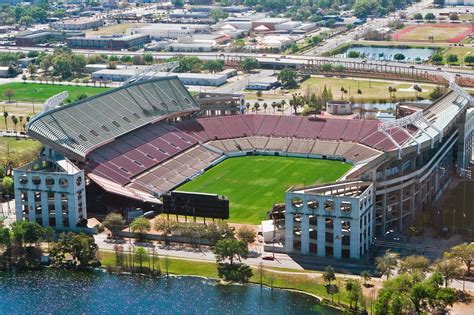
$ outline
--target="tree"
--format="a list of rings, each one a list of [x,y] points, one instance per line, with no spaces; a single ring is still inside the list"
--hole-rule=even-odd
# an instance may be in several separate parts
[[[182,8],[184,5],[184,1],[182,0],[172,0],[172,3],[175,8]]]
[[[442,259],[437,260],[434,266],[434,271],[439,273],[443,276],[445,287],[447,287],[449,282],[453,279],[462,274],[461,264],[463,264],[458,260],[453,258],[445,257]]]
[[[148,261],[149,258],[147,253],[145,249],[142,247],[136,247],[134,253],[134,261],[139,264],[141,270],[143,266],[143,263]]]
[[[444,92],[442,88],[438,86],[437,87],[436,86],[430,94],[429,93],[430,100],[434,101],[438,99],[439,98],[444,95]]]
[[[256,93],[257,99],[261,99],[261,98],[263,94],[261,90],[258,90]]]
[[[195,56],[182,56],[178,58],[179,63],[179,67],[175,71],[181,73],[184,72],[188,72],[199,73],[201,70],[203,64],[202,60]]]
[[[442,288],[443,278],[439,273],[433,273],[430,277],[424,280],[420,279],[419,274],[402,274],[384,282],[382,287],[375,302],[375,314],[411,314],[434,313],[443,313],[446,307],[453,304],[456,300],[455,291],[451,288]]]
[[[240,62],[240,66],[244,71],[248,72],[259,67],[259,63],[257,59],[253,58],[245,58]]]
[[[416,97],[419,97],[419,93],[423,92],[422,91],[422,88],[417,84],[416,83],[413,87],[413,88],[415,91]]]
[[[336,278],[334,270],[332,267],[333,266],[328,266],[325,269],[324,273],[323,271],[323,277],[324,281],[328,283],[330,286],[332,281],[336,280]]]
[[[333,71],[332,70],[332,65],[330,64],[323,64],[321,67],[322,71],[327,72]]]
[[[26,75],[23,74],[22,79],[24,84],[25,84],[27,79]]]
[[[32,76],[37,73],[37,68],[35,64],[31,63],[28,66],[28,71],[30,74],[30,76]]]
[[[244,264],[240,263],[242,260],[247,258],[249,253],[247,244],[241,241],[231,238],[226,238],[217,242],[214,251],[218,265],[218,275],[227,281],[242,282],[248,282],[248,281],[252,275],[252,271],[250,267]],[[237,259],[238,263],[234,263]]]
[[[152,54],[150,53],[145,53],[143,56],[143,60],[148,64],[152,64],[154,62],[154,58]]]
[[[145,61],[143,57],[139,55],[134,55],[132,59],[132,64],[135,65],[144,65],[145,63]]]
[[[474,260],[474,243],[467,243],[463,244],[457,245],[451,248],[447,255],[448,258],[458,259],[463,262],[466,266],[467,270],[467,274],[469,275],[471,274],[471,270],[472,264]]]
[[[459,20],[459,15],[455,12],[451,12],[449,15],[449,19],[452,21],[456,21]]]
[[[347,57],[350,58],[358,58],[360,57],[360,53],[356,51],[354,51],[352,50],[348,52]]]
[[[284,88],[296,88],[298,85],[296,78],[297,80],[297,73],[294,69],[288,68],[283,68],[278,75],[278,79],[282,84]]]
[[[417,273],[415,272],[422,273],[422,274],[428,271],[429,271],[430,261],[427,257],[418,255],[410,255],[412,256],[407,256],[402,259],[400,265],[399,271],[402,273]]]
[[[91,261],[95,261],[98,248],[97,243],[96,245],[94,239],[92,236],[81,233],[78,234],[70,232],[62,234],[60,244],[62,244],[62,250],[69,253],[73,258],[74,261],[79,262],[80,267],[85,267],[90,265]]]
[[[213,9],[210,11],[210,15],[214,22],[218,22],[219,20],[227,18],[229,15],[229,14],[225,12],[221,9]]]
[[[18,123],[18,118],[14,115],[12,116],[11,117],[12,122],[14,125],[15,132],[17,131],[16,127]]]
[[[443,60],[443,56],[439,54],[435,54],[431,56],[431,59],[432,63],[436,64],[437,65],[441,64]]]
[[[124,63],[130,63],[132,61],[132,57],[128,55],[124,55],[120,57],[120,61]]]
[[[376,11],[376,10],[380,8],[380,3],[376,0],[356,0],[354,3],[352,8],[355,15],[359,18],[365,18],[369,15]]]
[[[13,180],[11,177],[7,176],[4,176],[2,180],[2,188],[3,192],[7,195],[11,195],[11,194],[13,190]]]
[[[423,17],[421,13],[417,13],[415,14],[414,14],[413,18],[416,20],[421,21],[419,20],[423,20]]]
[[[217,60],[211,60],[204,63],[203,68],[206,70],[213,72],[219,72],[223,70],[224,68],[224,62],[223,60],[219,60],[215,59]]]
[[[453,54],[449,54],[447,57],[447,60],[448,64],[452,65],[453,64],[458,62],[459,61],[458,56]]]
[[[358,302],[363,298],[362,289],[360,282],[357,280],[355,280],[350,279],[346,281],[346,286],[345,284],[346,289],[349,293],[350,308],[351,306],[351,309],[354,302],[354,308],[357,313],[358,306]]]
[[[217,262],[224,262],[228,260],[232,266],[235,260],[240,262],[244,259],[248,258],[249,251],[248,250],[247,244],[241,241],[235,239],[227,238],[217,242],[214,250],[216,257]]]
[[[398,261],[399,255],[395,253],[389,252],[391,251],[386,251],[386,253],[382,256],[376,257],[376,261],[375,261],[377,269],[378,269],[382,276],[386,276],[388,280],[392,273],[392,272],[398,265]]]
[[[21,221],[22,227],[24,232],[23,239],[24,237],[24,242],[28,244],[33,244],[38,242],[42,237],[43,233],[43,229],[39,224],[35,222],[25,221]]]
[[[254,242],[256,237],[256,235],[255,231],[251,228],[245,225],[239,229],[237,233],[237,236],[239,239],[247,244],[250,244]]]
[[[51,227],[44,227],[42,230],[42,231],[41,239],[44,241],[48,243],[48,247],[49,249],[49,244],[54,241],[56,235],[55,230]]]
[[[107,215],[102,223],[111,233],[115,238],[116,233],[122,230],[125,226],[126,222],[121,214],[112,212]]]
[[[88,97],[87,94],[83,93],[79,95],[78,95],[76,99],[76,101],[79,101],[87,98]]]
[[[8,123],[7,125],[8,120],[9,119],[7,119],[9,115],[7,111],[6,113],[5,109],[3,113],[4,119],[5,126],[7,131],[8,129]]]
[[[468,55],[464,58],[464,62],[468,64],[469,66],[473,66],[472,65],[474,62],[474,55]]]
[[[367,282],[371,280],[371,272],[369,270],[365,270],[361,272],[360,276],[363,278],[364,282],[364,286],[368,287],[367,286]]]
[[[436,19],[435,15],[432,13],[430,12],[426,14],[424,18],[426,20],[431,21]]]
[[[401,61],[405,60],[405,55],[400,53],[398,53],[394,55],[393,59],[397,61]]]
[[[141,240],[143,239],[145,233],[147,232],[151,229],[151,225],[149,220],[144,217],[139,217],[135,219],[134,219],[130,225],[130,228],[132,232],[136,233],[138,238]]]
[[[8,89],[4,91],[4,96],[8,98],[8,102],[10,103],[11,102],[11,98],[15,95],[15,90],[11,89]]]

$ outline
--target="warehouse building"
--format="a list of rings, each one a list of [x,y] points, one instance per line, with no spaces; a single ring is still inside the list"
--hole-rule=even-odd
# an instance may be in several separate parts
[[[150,38],[148,35],[144,35],[136,34],[137,35],[119,36],[105,36],[83,37],[74,37],[68,38],[67,43],[68,47],[74,49],[96,49],[113,50],[117,50],[137,48],[143,48],[146,44],[150,42]]]
[[[228,78],[226,73],[217,73],[213,74],[205,73],[176,73],[176,75],[183,84],[187,85],[210,86],[220,86],[226,83]],[[92,73],[92,79],[97,80],[122,82],[126,81],[137,74],[138,68],[129,67],[125,69],[106,69],[98,71]],[[170,74],[167,72],[158,72],[153,74],[153,78],[163,78],[168,76]]]

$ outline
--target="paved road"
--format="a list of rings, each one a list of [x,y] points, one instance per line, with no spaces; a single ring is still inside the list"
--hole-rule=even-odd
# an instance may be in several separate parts
[[[197,249],[192,249],[188,247],[181,249],[177,247],[168,248],[164,248],[161,246],[155,246],[156,253],[160,256],[167,256],[185,259],[215,262],[215,255],[210,251],[201,251]],[[261,256],[257,258],[250,258],[246,260],[246,263],[253,266],[259,266],[263,261],[265,266],[274,267],[287,268],[300,270],[304,269],[299,264],[294,261],[286,254],[275,254],[275,260],[273,261],[262,260]],[[113,251],[116,244],[114,243],[107,242],[105,233],[94,236],[96,242],[101,250],[106,250]],[[124,248],[124,252],[130,250],[137,245],[125,242],[121,244]],[[261,246],[254,248],[258,253],[261,253]]]

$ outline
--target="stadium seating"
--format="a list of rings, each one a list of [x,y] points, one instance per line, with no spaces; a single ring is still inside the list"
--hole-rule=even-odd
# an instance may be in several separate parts
[[[395,149],[394,143],[378,130],[379,121],[369,120],[323,119],[318,118],[268,115],[234,115],[180,120],[176,123],[160,122],[149,124],[126,134],[105,145],[101,146],[88,155],[89,163],[88,172],[137,190],[150,192],[155,191],[163,192],[176,186],[207,167],[224,153],[258,150],[263,151],[274,151],[342,158],[357,163],[373,158],[383,151]],[[153,103],[156,99],[137,88],[129,91],[122,91],[124,97],[136,99],[143,103],[148,99]],[[406,133],[394,127],[389,133],[395,141],[401,144],[409,138]]]

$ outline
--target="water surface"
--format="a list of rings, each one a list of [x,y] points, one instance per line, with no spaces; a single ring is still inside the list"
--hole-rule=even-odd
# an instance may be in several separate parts
[[[58,271],[46,271],[42,272],[14,273],[0,273],[0,314],[138,314],[270,314],[317,314],[332,315],[341,313],[334,309],[322,306],[312,296],[281,290],[272,290],[255,285],[218,285],[215,281],[192,277],[153,278],[127,275],[113,275],[100,272],[89,273]]]

